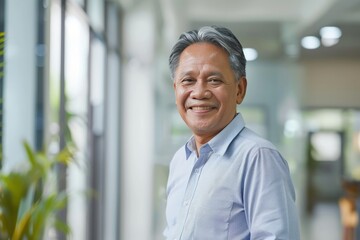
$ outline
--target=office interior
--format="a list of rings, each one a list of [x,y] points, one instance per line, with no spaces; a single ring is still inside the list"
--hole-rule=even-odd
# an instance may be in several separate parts
[[[1,173],[21,167],[26,156],[22,143],[25,139],[36,152],[45,149],[51,154],[56,154],[70,142],[76,145],[76,163],[57,171],[58,187],[72,194],[64,211],[64,218],[72,230],[70,239],[83,240],[163,240],[162,233],[165,226],[166,183],[169,163],[173,154],[192,135],[176,111],[172,82],[167,61],[171,49],[181,32],[205,25],[217,25],[229,27],[249,51],[247,69],[248,89],[246,99],[237,109],[244,115],[247,126],[274,143],[288,161],[297,196],[297,204],[301,221],[301,232],[303,240],[344,239],[345,225],[339,202],[348,195],[344,182],[356,184],[360,178],[360,2],[356,0],[331,0],[311,1],[307,0],[237,1],[196,0],[192,1],[165,0],[0,0],[0,113]],[[336,27],[337,35],[326,38],[322,31],[323,27]],[[61,239],[49,228],[43,239]],[[94,194],[77,194],[91,190]]]

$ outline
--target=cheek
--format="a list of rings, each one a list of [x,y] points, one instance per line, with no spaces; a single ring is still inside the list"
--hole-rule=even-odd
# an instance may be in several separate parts
[[[219,103],[221,103],[223,105],[228,106],[233,104],[236,105],[236,95],[232,92],[220,92],[222,93],[217,93],[215,97]]]
[[[181,88],[182,89],[177,88],[175,91],[176,104],[180,104],[184,103],[186,99],[189,94],[187,90],[186,92],[186,90]]]
[[[231,93],[222,91],[213,91],[212,93],[214,98],[218,99],[217,100],[217,101],[222,102],[228,103],[231,98]]]

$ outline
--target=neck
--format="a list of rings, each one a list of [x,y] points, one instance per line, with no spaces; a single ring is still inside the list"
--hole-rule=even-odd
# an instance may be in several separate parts
[[[196,151],[198,158],[200,153],[200,148],[212,139],[215,136],[199,136],[195,135],[194,137],[196,145]]]

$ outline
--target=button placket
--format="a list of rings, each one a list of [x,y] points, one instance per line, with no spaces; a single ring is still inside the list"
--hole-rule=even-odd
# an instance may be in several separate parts
[[[183,234],[186,226],[186,223],[191,215],[191,203],[193,199],[195,192],[195,190],[197,187],[201,173],[203,167],[211,153],[211,149],[207,148],[202,151],[201,150],[200,156],[195,163],[189,178],[188,184],[185,192],[183,204],[183,210],[180,218],[182,222],[182,225],[178,239],[182,239]]]

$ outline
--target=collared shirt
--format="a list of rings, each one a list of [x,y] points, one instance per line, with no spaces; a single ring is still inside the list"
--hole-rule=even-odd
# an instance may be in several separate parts
[[[286,240],[300,240],[297,211],[295,204],[295,191],[291,180],[287,163],[273,145],[246,128],[241,113],[237,115],[221,132],[200,148],[199,158],[197,156],[194,138],[190,139],[185,145],[176,152],[171,162],[167,190],[167,204],[166,211],[167,225],[164,234],[168,240],[246,240],[250,239],[265,240],[281,239]]]

